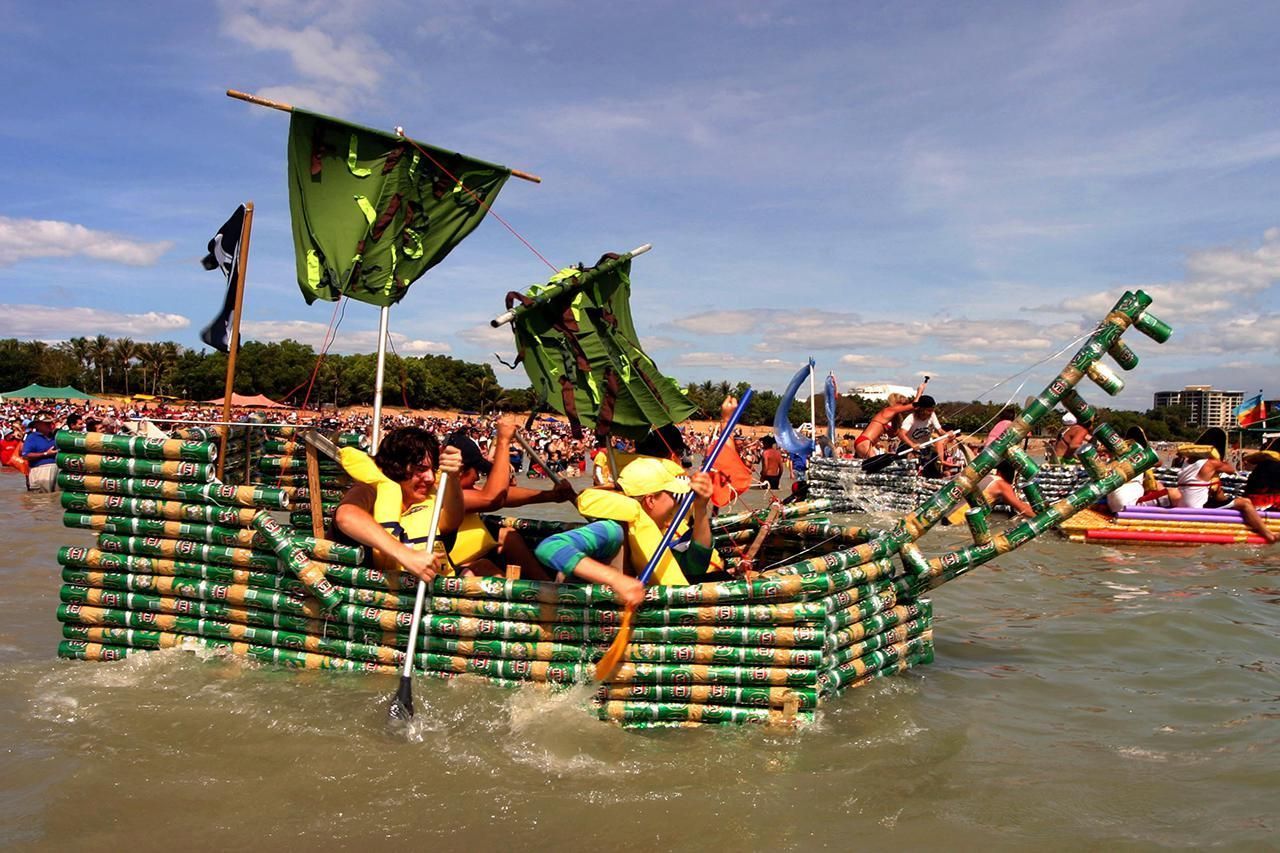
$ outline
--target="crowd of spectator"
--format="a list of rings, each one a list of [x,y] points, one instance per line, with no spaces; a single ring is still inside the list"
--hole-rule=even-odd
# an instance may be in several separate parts
[[[20,448],[41,423],[39,415],[48,420],[53,430],[67,429],[90,432],[151,434],[144,421],[167,433],[185,424],[214,424],[222,422],[221,406],[204,404],[65,402],[33,400],[0,401],[0,439]],[[566,420],[546,415],[535,418],[523,435],[552,471],[572,477],[585,473],[596,442],[589,430],[576,438]],[[369,434],[373,415],[361,409],[326,413],[233,408],[230,422],[275,423],[317,427],[325,431]],[[467,433],[488,454],[497,418],[472,414],[433,415],[397,412],[384,414],[383,431],[411,425],[427,428],[442,438],[459,431]],[[714,428],[686,425],[680,428],[690,463],[703,454],[714,438]],[[754,469],[760,466],[763,448],[758,440],[744,438],[739,430],[738,444],[741,457]],[[513,445],[511,459],[514,470],[535,478],[548,474],[539,466],[532,463],[518,445]],[[633,443],[619,438],[615,447],[626,452],[633,449]]]

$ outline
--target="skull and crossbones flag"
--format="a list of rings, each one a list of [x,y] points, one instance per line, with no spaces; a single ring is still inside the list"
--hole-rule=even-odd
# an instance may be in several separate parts
[[[208,244],[208,253],[202,260],[203,267],[208,270],[221,269],[227,281],[227,286],[222,307],[218,315],[201,333],[201,340],[223,353],[229,352],[232,320],[237,286],[238,258],[246,206],[241,205],[221,227]]]

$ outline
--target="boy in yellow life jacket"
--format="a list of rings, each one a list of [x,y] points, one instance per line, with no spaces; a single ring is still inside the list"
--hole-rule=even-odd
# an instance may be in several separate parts
[[[547,491],[517,486],[511,482],[510,447],[519,423],[519,418],[509,415],[499,419],[492,462],[486,458],[474,440],[461,429],[447,437],[445,446],[458,448],[462,457],[462,470],[459,477],[465,512],[456,543],[449,550],[449,557],[460,573],[490,576],[502,574],[504,565],[520,565],[522,579],[547,581],[550,577],[518,531],[487,522],[479,513],[540,503],[573,501],[578,495],[566,480]],[[484,486],[476,488],[481,476],[485,477]]]
[[[447,541],[458,528],[465,514],[458,475],[461,469],[461,453],[454,447],[441,451],[435,434],[417,427],[406,427],[389,433],[382,441],[378,453],[372,459],[352,448],[343,448],[342,465],[359,481],[346,494],[336,510],[334,521],[339,532],[354,541],[373,549],[374,566],[385,569],[401,568],[428,582],[446,568],[443,558],[423,550],[433,509],[438,472],[450,474],[444,492],[438,531]]]
[[[600,447],[595,450],[592,459],[595,468],[594,481],[596,485],[611,488],[615,486],[614,475],[612,468],[614,462],[623,470],[629,463],[639,458],[648,457],[667,459],[685,464],[685,458],[688,451],[683,434],[674,423],[658,427],[653,427],[648,434],[634,443],[634,452],[615,449],[611,451],[606,447]],[[614,440],[609,436],[608,441]]]
[[[535,549],[538,560],[558,574],[558,580],[605,584],[613,589],[622,605],[637,606],[644,600],[645,587],[634,575],[643,570],[675,513],[682,496],[691,491],[696,495],[692,507],[692,524],[688,536],[672,545],[655,574],[657,583],[670,585],[701,581],[710,566],[713,553],[708,502],[713,488],[711,477],[701,471],[687,478],[677,462],[642,456],[623,467],[616,481],[623,495],[598,489],[587,489],[579,499],[580,506],[594,497],[619,503],[629,502],[636,514],[628,516],[622,507],[610,517],[548,537]],[[621,517],[634,519],[629,521],[615,520]]]

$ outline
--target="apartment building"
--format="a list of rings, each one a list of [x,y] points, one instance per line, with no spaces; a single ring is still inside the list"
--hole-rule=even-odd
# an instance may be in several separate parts
[[[1171,406],[1187,406],[1189,413],[1188,424],[1203,428],[1214,427],[1231,428],[1235,426],[1235,410],[1243,403],[1244,393],[1240,391],[1225,391],[1214,389],[1210,386],[1192,385],[1178,391],[1163,391],[1154,393],[1154,407],[1158,409]]]

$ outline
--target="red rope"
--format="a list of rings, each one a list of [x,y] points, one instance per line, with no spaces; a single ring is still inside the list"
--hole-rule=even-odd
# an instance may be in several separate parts
[[[554,272],[558,272],[558,268],[546,258],[527,240],[521,235],[487,203],[474,192],[465,186],[463,182],[451,173],[427,151],[409,136],[405,135],[401,137],[409,142],[420,153],[465,191],[489,214],[499,221],[514,236]]]
[[[337,323],[340,323],[339,309],[343,304],[343,297],[341,297],[335,303],[334,311],[319,354],[309,379],[300,384],[283,396],[288,399],[305,385],[307,385],[307,391],[301,408],[305,410],[320,367],[324,360],[328,350],[336,338]]]

